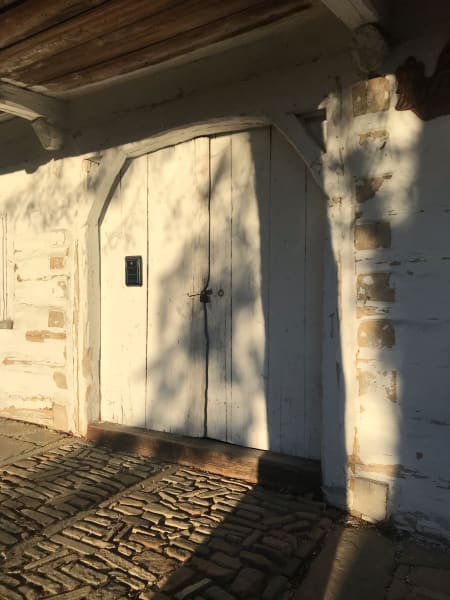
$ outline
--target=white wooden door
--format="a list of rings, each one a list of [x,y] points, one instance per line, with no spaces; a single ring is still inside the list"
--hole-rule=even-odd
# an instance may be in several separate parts
[[[148,331],[147,354],[147,428],[193,436],[203,436],[205,432],[205,356],[204,313],[198,295],[206,281],[208,262],[209,138],[201,138],[148,155],[148,171],[149,210],[148,231]]]
[[[131,162],[123,173],[109,203],[100,227],[101,263],[101,351],[100,372],[101,394],[101,420],[141,427],[146,427],[146,349],[147,339],[146,328],[147,282],[144,276],[143,287],[126,287],[124,279],[125,256],[142,255],[145,266],[147,259],[147,157],[143,156]]]
[[[324,203],[299,157],[278,134],[268,128],[210,138],[201,138],[153,153],[134,161],[113,197],[102,227],[102,418],[163,431],[214,438],[228,442],[300,456],[318,458],[320,454],[320,377],[321,285]],[[118,267],[126,253],[144,255],[145,285],[138,290],[125,288]],[[128,370],[126,377],[115,372],[110,382],[107,376],[119,362]],[[198,295],[205,286],[211,290],[210,302],[202,305]],[[109,299],[105,287],[122,288]],[[129,213],[137,210],[142,217],[137,224]],[[131,317],[127,320],[116,316],[119,310]],[[129,176],[137,179],[131,187],[126,186]]]
[[[300,159],[279,134],[269,129],[261,129],[211,139],[211,288],[214,292],[208,305],[210,345],[207,426],[207,436],[232,443],[300,456],[320,457],[320,375],[321,281],[324,202]]]

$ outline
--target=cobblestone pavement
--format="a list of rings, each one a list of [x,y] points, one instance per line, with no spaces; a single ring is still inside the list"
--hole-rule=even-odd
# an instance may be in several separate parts
[[[59,444],[60,441],[68,437],[67,435],[50,430],[38,425],[12,420],[0,417],[0,467],[22,456],[32,455],[43,448],[49,448]]]
[[[316,557],[330,529],[335,532],[341,513],[308,496],[272,491],[239,481],[127,453],[113,451],[66,437],[55,447],[0,468],[0,541],[3,560],[0,564],[0,600],[80,599],[109,600],[132,598],[143,600],[285,600],[298,595],[299,586],[313,561],[319,561],[323,551]],[[396,560],[389,568],[389,584],[386,588],[387,600],[450,600],[450,560],[447,554],[433,555],[414,546],[399,546],[395,540]],[[315,595],[311,598],[345,599],[338,595]],[[369,548],[367,561],[369,576],[372,557]],[[332,570],[331,566],[321,577],[327,580]],[[344,600],[360,600],[357,594]],[[351,558],[345,568],[351,569]]]
[[[108,451],[75,440],[50,451],[2,469],[3,475],[0,491],[0,537],[6,557],[0,571],[0,597],[10,600],[52,598],[72,600],[85,598],[112,599],[120,598],[167,599],[201,598],[223,600],[236,598],[281,599],[288,596],[293,583],[332,523],[337,513],[323,504],[301,496],[265,490],[239,481],[157,462],[147,458]]]

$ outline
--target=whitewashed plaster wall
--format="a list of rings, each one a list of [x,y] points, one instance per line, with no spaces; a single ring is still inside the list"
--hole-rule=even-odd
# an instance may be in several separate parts
[[[5,318],[13,319],[13,329],[0,330],[0,415],[22,418],[83,434],[89,422],[98,419],[99,393],[99,293],[98,222],[104,202],[125,157],[206,131],[194,123],[236,123],[270,122],[274,115],[310,112],[320,106],[327,106],[327,153],[320,168],[327,197],[328,223],[323,341],[322,462],[325,492],[331,501],[375,521],[392,515],[401,524],[444,535],[450,531],[448,457],[449,451],[450,326],[447,314],[450,199],[448,169],[450,117],[443,117],[425,124],[412,113],[395,111],[395,83],[391,72],[410,52],[434,64],[438,48],[424,56],[426,41],[398,48],[384,76],[361,84],[348,55],[337,55],[308,65],[293,66],[294,56],[284,68],[258,72],[235,81],[219,82],[164,101],[155,101],[151,81],[131,107],[122,105],[94,120],[94,106],[103,96],[93,97],[89,112],[73,106],[71,128],[64,152],[53,157],[42,153],[21,123],[4,128],[3,148],[9,138],[12,151],[2,158],[3,174],[0,178],[0,214],[6,215],[8,278]],[[29,172],[13,166],[25,163]]]
[[[398,524],[448,538],[450,532],[450,483],[447,457],[450,451],[450,351],[448,241],[450,205],[448,163],[450,155],[450,117],[441,117],[425,123],[410,111],[401,112],[394,109],[397,99],[395,77],[388,72],[411,54],[426,62],[430,76],[443,45],[442,40],[423,40],[397,49],[388,66],[387,75],[351,85],[329,103],[327,168],[325,174],[333,255],[336,273],[330,255],[326,297],[329,303],[325,310],[323,438],[324,452],[324,480],[328,496],[358,515],[376,521],[391,515]],[[329,292],[333,280],[338,280],[338,295],[334,298]]]
[[[68,158],[63,160],[51,160],[31,174],[21,170],[1,176],[0,211],[4,225],[2,246],[6,261],[6,278],[2,300],[2,322],[5,329],[0,329],[0,415],[27,420],[64,430],[79,431],[78,407],[74,394],[76,387],[74,341],[78,324],[75,312],[77,300],[77,238],[79,226],[87,210],[86,175],[82,169],[87,167],[80,158]]]

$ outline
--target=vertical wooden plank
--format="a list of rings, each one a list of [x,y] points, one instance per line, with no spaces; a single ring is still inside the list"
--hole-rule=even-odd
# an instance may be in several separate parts
[[[306,286],[305,309],[306,318],[305,325],[305,452],[303,456],[309,458],[320,459],[321,453],[321,414],[322,392],[321,370],[322,354],[322,327],[324,271],[324,253],[326,210],[326,200],[323,193],[305,167],[306,179],[306,247],[305,276]]]
[[[298,456],[306,456],[305,439],[305,430],[308,426],[305,405],[305,315],[305,284],[305,177],[304,166],[288,144],[277,132],[273,130],[271,159],[270,240],[270,266],[269,351],[268,420],[271,450]]]
[[[208,328],[210,341],[207,425],[207,436],[227,442],[229,435],[229,413],[231,409],[231,260],[232,253],[231,242],[231,136],[220,136],[211,139],[211,237],[210,250],[211,272],[210,287],[213,291],[208,309]]]
[[[100,230],[101,252],[101,414],[102,420],[117,422],[131,426],[145,426],[146,329],[146,320],[147,288],[145,275],[143,287],[126,287],[124,270],[125,266],[125,255],[139,255],[143,257],[144,275],[146,270],[147,250],[147,181],[146,156],[131,161],[128,169],[124,173],[106,211]]]
[[[132,161],[122,178],[121,186],[122,208],[121,225],[122,223],[123,250],[124,254],[115,267],[122,275],[123,307],[120,317],[122,332],[122,363],[119,368],[121,372],[123,390],[122,395],[123,425],[145,427],[146,365],[146,344],[147,292],[146,270],[147,264],[147,157],[143,156]],[[143,256],[143,287],[126,287],[124,281],[124,256]],[[119,365],[114,365],[115,370]]]
[[[122,309],[122,284],[123,270],[116,266],[121,264],[123,253],[123,245],[121,221],[122,211],[121,180],[111,198],[100,228],[101,266],[101,349],[100,370],[101,404],[100,417],[102,421],[122,423],[122,393],[121,370],[116,367],[121,364],[122,356],[122,334],[119,315]]]
[[[209,138],[204,138],[162,150],[149,155],[148,167],[149,187],[149,287],[148,310],[147,383],[147,428],[195,436],[204,435],[205,346],[203,306],[197,295],[203,287],[208,268],[208,206],[209,184]]]
[[[229,422],[231,426],[228,441],[241,445],[268,450],[269,442],[266,408],[266,381],[268,374],[267,338],[268,288],[268,245],[269,227],[268,219],[270,172],[270,129],[234,134],[232,138],[232,396]]]

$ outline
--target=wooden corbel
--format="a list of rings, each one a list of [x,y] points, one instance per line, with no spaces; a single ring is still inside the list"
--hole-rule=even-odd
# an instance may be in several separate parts
[[[4,112],[29,121],[44,150],[59,150],[63,147],[64,139],[63,132],[61,126],[64,121],[65,106],[63,101],[53,98],[6,83],[0,82],[0,111]]]

